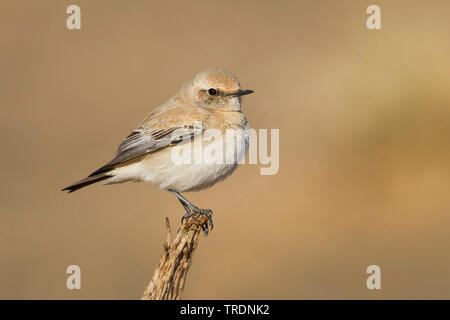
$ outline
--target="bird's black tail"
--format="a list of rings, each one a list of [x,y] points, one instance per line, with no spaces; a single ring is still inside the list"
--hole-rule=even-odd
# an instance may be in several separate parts
[[[107,175],[106,173],[101,173],[96,175],[90,176],[64,188],[60,191],[68,191],[68,193],[70,193],[89,185],[112,177],[111,175]]]

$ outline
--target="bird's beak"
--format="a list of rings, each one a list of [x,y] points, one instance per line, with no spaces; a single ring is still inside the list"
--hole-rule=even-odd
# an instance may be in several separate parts
[[[253,90],[242,90],[240,89],[236,91],[228,94],[225,96],[232,96],[237,97],[250,94],[254,92]]]

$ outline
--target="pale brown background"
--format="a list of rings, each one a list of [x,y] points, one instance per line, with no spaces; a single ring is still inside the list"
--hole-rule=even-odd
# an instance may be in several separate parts
[[[0,102],[1,106],[0,265],[0,298],[104,298],[139,299],[158,261],[164,236],[165,215],[176,225],[184,210],[173,196],[148,184],[97,185],[69,195],[58,191],[111,159],[118,144],[148,112],[164,101],[197,72],[217,65],[236,73],[243,86],[256,92],[244,99],[244,110],[253,128],[280,128],[280,170],[276,176],[260,176],[258,166],[244,165],[228,180],[200,193],[186,194],[197,205],[214,209],[215,229],[207,239],[202,239],[188,278],[184,298],[198,299],[231,298],[450,298],[450,89],[450,26],[448,1],[380,1],[383,31],[367,31],[365,9],[374,1],[210,1],[25,1],[1,0],[0,5]],[[82,268],[82,291],[70,291],[65,288],[66,266],[76,264]],[[367,290],[365,268],[372,263],[382,267],[382,291]],[[75,3],[82,7],[82,30],[66,30],[66,6]]]

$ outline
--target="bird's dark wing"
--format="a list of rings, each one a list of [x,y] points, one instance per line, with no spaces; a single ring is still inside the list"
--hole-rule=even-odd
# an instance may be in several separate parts
[[[144,156],[164,148],[186,141],[190,141],[191,138],[203,132],[203,128],[192,125],[188,125],[181,127],[175,127],[164,129],[148,129],[141,127],[131,132],[131,133],[118,147],[115,158],[88,176],[90,177],[110,171],[118,166]]]
[[[181,104],[167,103],[152,111],[149,115],[146,116],[137,129],[132,131],[130,135],[119,145],[115,158],[85,178],[63,189],[72,192],[91,184],[97,182],[111,178],[109,172],[120,166],[126,165],[130,162],[136,161],[145,156],[162,149],[181,143],[189,141],[191,138],[201,134],[207,129],[206,125],[211,114],[208,110],[194,106],[188,106]]]

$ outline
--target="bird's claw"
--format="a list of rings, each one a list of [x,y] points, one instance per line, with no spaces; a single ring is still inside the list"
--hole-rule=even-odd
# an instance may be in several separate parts
[[[214,225],[213,226],[212,214],[212,210],[210,209],[201,209],[197,207],[193,207],[191,211],[187,213],[182,217],[181,222],[182,223],[187,219],[195,215],[199,214],[204,215],[208,218],[206,223],[202,225],[202,229],[204,233],[205,237],[209,234],[209,231],[213,229]]]
[[[209,231],[213,229],[214,226],[212,218],[212,211],[209,209],[204,210],[209,212],[203,212],[204,216],[205,214],[208,220],[203,226],[203,230],[205,237],[208,235]]]

